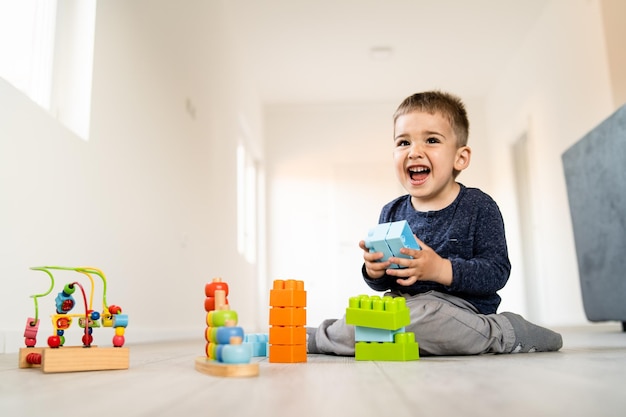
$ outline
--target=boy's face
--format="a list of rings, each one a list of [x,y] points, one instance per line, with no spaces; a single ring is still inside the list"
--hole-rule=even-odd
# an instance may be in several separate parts
[[[393,155],[396,174],[400,182],[410,195],[414,208],[421,211],[438,210],[446,207],[455,199],[459,188],[455,180],[454,170],[461,171],[469,165],[470,153],[470,147],[457,147],[457,137],[448,120],[438,113],[433,114],[417,111],[397,117],[394,128],[394,150]]]

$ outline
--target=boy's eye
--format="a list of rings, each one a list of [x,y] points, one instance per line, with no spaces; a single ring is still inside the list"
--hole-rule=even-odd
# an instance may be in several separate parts
[[[430,144],[438,143],[440,142],[438,138],[434,137],[431,137],[427,138],[426,142]]]
[[[403,139],[398,139],[396,142],[396,146],[399,147],[409,146],[410,144],[407,140]]]

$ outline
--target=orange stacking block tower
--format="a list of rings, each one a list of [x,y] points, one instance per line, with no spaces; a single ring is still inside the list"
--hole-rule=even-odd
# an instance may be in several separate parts
[[[293,280],[275,280],[270,291],[269,330],[269,363],[294,363],[307,361],[306,342],[306,294],[303,281]]]

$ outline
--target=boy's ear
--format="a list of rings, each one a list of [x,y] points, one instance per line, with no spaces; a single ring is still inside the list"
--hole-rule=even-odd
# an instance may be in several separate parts
[[[457,149],[455,163],[453,168],[457,171],[461,171],[465,169],[469,166],[471,157],[471,148],[468,146],[464,146]]]

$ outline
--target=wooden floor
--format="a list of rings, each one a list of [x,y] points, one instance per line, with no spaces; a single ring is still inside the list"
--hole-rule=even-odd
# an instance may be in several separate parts
[[[47,416],[123,417],[140,416],[307,417],[336,417],[472,416],[489,417],[582,416],[626,416],[626,335],[618,324],[608,323],[573,329],[559,329],[565,338],[562,352],[465,357],[422,358],[414,362],[357,362],[352,358],[317,355],[309,355],[307,364],[275,364],[259,358],[260,376],[247,378],[226,378],[206,375],[194,370],[194,361],[203,351],[203,340],[155,345],[130,345],[130,370],[44,374],[38,369],[18,369],[18,354],[0,355],[0,416]]]

